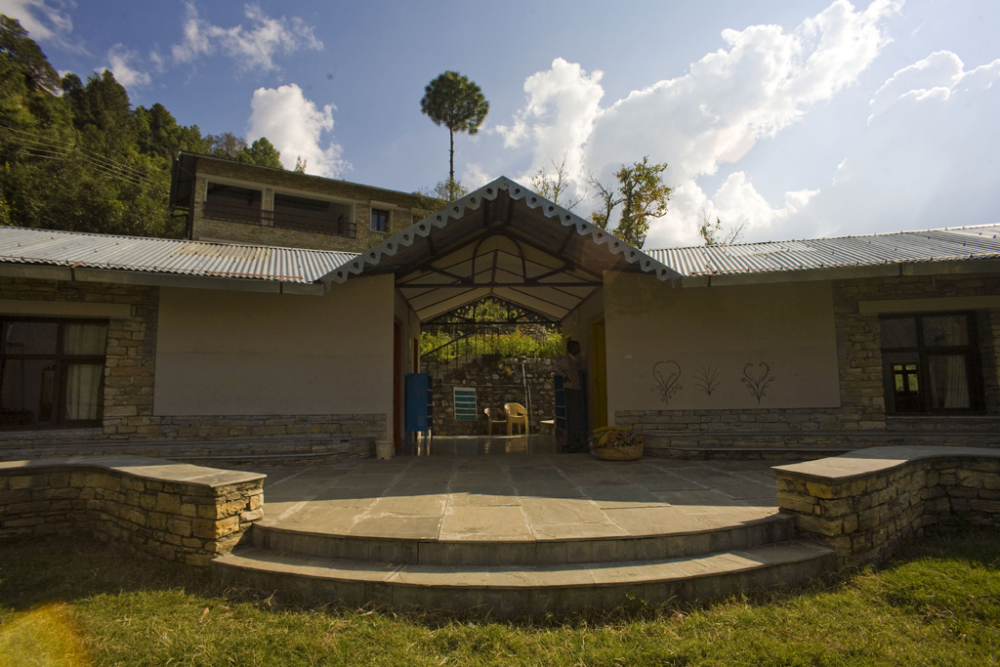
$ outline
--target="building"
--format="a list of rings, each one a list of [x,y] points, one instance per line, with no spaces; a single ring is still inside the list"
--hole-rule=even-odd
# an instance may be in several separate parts
[[[170,208],[187,214],[187,239],[357,252],[368,249],[429,214],[440,202],[422,195],[395,191],[191,153],[180,152],[173,166]]]
[[[418,368],[420,323],[491,295],[554,321],[583,345],[590,361],[592,420],[630,425],[646,434],[650,454],[666,456],[818,456],[837,450],[918,440],[996,446],[1000,401],[1000,226],[720,247],[641,251],[504,177],[423,218],[414,218],[420,201],[411,196],[335,182],[293,188],[304,177],[183,155],[193,163],[187,181],[175,178],[174,201],[189,204],[189,240],[148,239],[9,228],[0,229],[0,424],[0,459],[115,451],[174,456],[369,456],[374,439],[402,440],[402,377]],[[330,224],[370,222],[388,210],[387,232],[355,230],[355,237],[281,226],[278,202],[317,199],[331,202],[324,215]],[[225,219],[220,197],[246,196],[246,220]]]

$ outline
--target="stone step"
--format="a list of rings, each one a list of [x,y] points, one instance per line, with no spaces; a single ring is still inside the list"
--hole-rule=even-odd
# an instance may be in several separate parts
[[[266,520],[254,526],[251,536],[255,547],[276,552],[316,557],[384,563],[450,566],[463,565],[481,565],[486,566],[572,564],[608,561],[622,562],[681,557],[753,547],[793,539],[795,531],[793,517],[785,514],[775,514],[764,518],[709,530],[641,536],[538,540],[426,540],[372,537],[313,532],[266,525]]]
[[[507,617],[613,608],[636,600],[647,604],[721,598],[751,588],[801,584],[830,570],[836,561],[833,551],[813,542],[790,541],[742,550],[732,550],[691,557],[622,562],[506,566],[402,564],[325,558],[279,553],[250,546],[212,561],[212,577],[226,584],[245,585],[314,603],[337,602],[354,605],[372,603],[403,609],[416,608],[457,613],[469,612],[494,614]]]

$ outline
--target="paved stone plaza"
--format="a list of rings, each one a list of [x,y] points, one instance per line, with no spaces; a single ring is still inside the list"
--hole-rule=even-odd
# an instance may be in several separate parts
[[[556,454],[543,442],[503,438],[443,441],[432,446],[432,456],[405,456],[386,461],[368,460],[325,466],[269,470],[264,492],[265,510],[262,525],[298,531],[361,537],[454,541],[533,541],[644,536],[703,531],[737,525],[774,515],[778,511],[772,462],[702,462],[644,458],[636,462],[601,462],[586,454]]]

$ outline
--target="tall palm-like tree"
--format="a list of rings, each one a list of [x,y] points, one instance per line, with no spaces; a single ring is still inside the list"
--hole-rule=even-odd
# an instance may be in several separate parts
[[[450,196],[458,190],[454,175],[454,132],[465,132],[473,136],[477,133],[489,110],[489,104],[478,85],[459,73],[452,71],[446,71],[428,84],[425,89],[425,94],[421,101],[421,111],[437,125],[443,125],[449,129],[450,147],[449,157],[450,163],[448,187]]]

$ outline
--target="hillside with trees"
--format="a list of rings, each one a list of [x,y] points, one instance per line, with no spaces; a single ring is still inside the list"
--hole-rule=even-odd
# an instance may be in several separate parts
[[[0,225],[172,238],[184,236],[184,219],[171,217],[167,207],[172,159],[179,149],[282,169],[279,153],[265,137],[249,143],[230,133],[203,136],[197,125],[181,126],[163,104],[133,107],[125,90],[108,70],[90,75],[85,82],[72,72],[60,78],[43,52],[16,20],[0,14]]]

